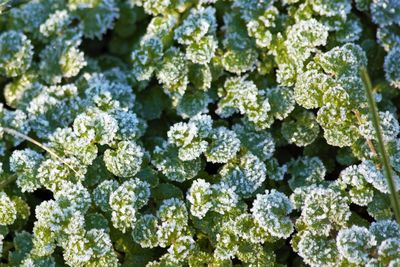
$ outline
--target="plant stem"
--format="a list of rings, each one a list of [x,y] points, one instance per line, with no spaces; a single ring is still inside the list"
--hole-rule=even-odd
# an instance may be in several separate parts
[[[9,134],[19,138],[23,139],[32,143],[41,148],[57,159],[59,161],[64,164],[69,168],[75,173],[78,175],[80,175],[76,170],[59,156],[53,151],[44,145],[32,138],[13,129],[5,127],[0,127],[3,131]]]
[[[379,116],[377,107],[373,96],[372,89],[372,84],[366,68],[363,65],[360,70],[361,77],[365,87],[368,102],[372,120],[373,126],[375,130],[379,151],[379,155],[383,166],[385,177],[386,177],[390,192],[390,198],[395,217],[398,223],[400,223],[400,200],[399,195],[397,191],[396,185],[394,180],[393,171],[391,167],[389,157],[385,146],[381,129]]]

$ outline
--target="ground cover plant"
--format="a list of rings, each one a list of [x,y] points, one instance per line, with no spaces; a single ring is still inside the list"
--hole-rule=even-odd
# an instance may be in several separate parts
[[[30,0],[2,0],[0,8],[0,266],[180,267],[277,266],[343,266],[400,267],[400,148],[398,112],[400,105],[400,0]]]

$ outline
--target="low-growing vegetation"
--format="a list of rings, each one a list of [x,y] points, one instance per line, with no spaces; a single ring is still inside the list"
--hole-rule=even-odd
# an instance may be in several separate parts
[[[400,147],[398,111],[400,107],[400,0],[22,0],[5,0],[0,5],[0,266],[184,267],[279,267],[288,266],[337,267],[400,267]]]

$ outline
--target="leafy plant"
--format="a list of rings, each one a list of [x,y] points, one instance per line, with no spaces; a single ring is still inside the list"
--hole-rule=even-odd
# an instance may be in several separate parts
[[[0,234],[0,266],[130,266],[145,267],[306,266],[398,266],[400,262],[400,148],[398,111],[400,107],[400,2],[394,0],[32,0],[0,2]]]

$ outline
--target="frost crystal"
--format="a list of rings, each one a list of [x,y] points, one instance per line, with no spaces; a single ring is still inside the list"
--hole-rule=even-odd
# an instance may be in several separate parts
[[[287,216],[292,210],[292,206],[290,201],[288,197],[282,193],[275,191],[277,190],[272,190],[269,192],[267,191],[263,194],[257,194],[256,198],[253,204],[251,211],[255,219],[260,225],[262,227],[272,235],[278,237],[283,238],[287,238],[292,233],[293,229],[293,224]]]
[[[126,177],[124,178],[133,177],[140,169],[144,153],[142,148],[133,141],[122,141],[117,144],[117,150],[112,150],[110,149],[105,151],[104,156],[104,161],[105,165],[110,172],[119,177]]]

